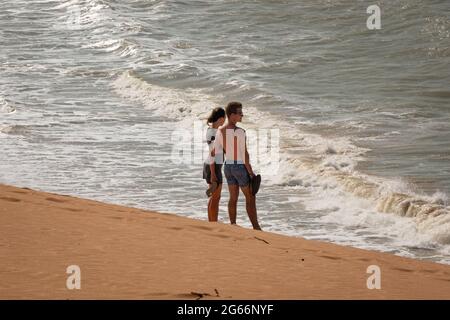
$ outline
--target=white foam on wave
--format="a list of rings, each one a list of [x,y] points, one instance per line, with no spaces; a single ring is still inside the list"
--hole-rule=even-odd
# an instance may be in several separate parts
[[[194,120],[204,119],[210,111],[213,105],[213,101],[211,97],[202,93],[198,90],[179,90],[166,88],[151,84],[142,79],[135,73],[131,71],[127,71],[118,76],[112,85],[117,93],[121,96],[130,100],[140,102],[146,108],[152,111],[156,115],[179,121],[183,120],[185,124],[191,126]]]
[[[83,48],[91,48],[100,50],[106,52],[114,52],[118,53],[122,57],[135,56],[138,52],[138,45],[129,40],[119,39],[109,39],[107,40],[103,40],[83,46]]]
[[[314,195],[318,197],[306,198],[303,203],[308,210],[320,212],[328,212],[324,215],[319,217],[318,220],[325,223],[334,223],[345,227],[344,232],[355,233],[366,233],[371,235],[375,234],[380,237],[385,237],[393,244],[400,246],[413,246],[425,248],[430,247],[434,247],[436,243],[449,244],[449,242],[442,242],[442,237],[443,233],[438,230],[431,230],[433,231],[421,229],[422,224],[414,219],[406,219],[398,215],[377,212],[376,208],[376,202],[372,199],[359,197],[349,194],[338,185],[331,183],[325,188],[323,184],[314,186],[315,190]],[[389,243],[380,243],[380,247],[386,248]],[[427,221],[432,221],[432,219],[427,219]]]
[[[1,64],[1,68],[8,72],[24,72],[22,73],[28,72],[45,71],[49,70],[49,66],[41,64],[35,63],[19,63],[8,61]]]
[[[13,125],[1,125],[0,128],[0,132],[6,134],[10,134],[14,132],[14,130],[19,126]]]
[[[3,114],[12,114],[16,112],[16,108],[7,101],[7,100],[0,96],[0,113]]]
[[[54,28],[66,30],[81,30],[91,34],[87,38],[95,40],[93,42],[83,45],[82,48],[94,49],[106,52],[113,52],[122,57],[136,56],[139,51],[139,44],[122,37],[140,32],[142,27],[135,21],[128,17],[121,16],[118,10],[114,10],[106,1],[98,0],[73,0],[66,1],[52,8],[61,12],[61,16],[57,19],[59,23]]]
[[[95,0],[73,0],[69,1],[66,1],[52,8],[54,10],[64,10],[61,16],[56,20],[60,22],[54,27],[58,29],[81,30],[88,29],[99,26],[111,20],[109,16],[111,9],[109,5],[103,1]]]
[[[79,4],[80,2],[80,0],[72,0],[66,1],[56,0],[51,1],[54,2],[59,2],[59,4],[51,8],[51,9],[55,9],[54,10],[66,8],[70,6],[75,4]]]
[[[431,196],[420,194],[414,191],[414,187],[400,180],[387,180],[372,176],[365,175],[351,169],[346,172],[334,166],[328,166],[318,171],[314,164],[298,161],[292,163],[289,158],[281,167],[283,171],[281,176],[286,179],[285,185],[298,185],[310,191],[314,197],[304,202],[308,210],[324,212],[328,212],[327,217],[331,221],[342,224],[346,223],[358,227],[361,217],[367,222],[363,227],[370,228],[376,233],[394,237],[404,245],[429,246],[431,242],[446,246],[450,245],[450,217],[446,194],[438,192]],[[390,223],[389,229],[381,228],[378,219],[385,220]]]
[[[288,186],[298,185],[307,190],[314,196],[304,203],[308,210],[328,212],[325,219],[329,219],[335,223],[352,225],[356,227],[370,228],[374,233],[394,238],[393,242],[399,245],[425,247],[440,245],[439,251],[445,250],[450,243],[450,213],[446,194],[438,192],[430,197],[416,191],[414,186],[400,179],[386,179],[374,176],[370,176],[357,171],[357,166],[368,150],[354,145],[350,139],[344,137],[328,139],[294,130],[290,135],[298,144],[296,149],[292,150],[292,144],[288,143],[281,150],[285,151],[281,156],[280,170],[278,175],[266,181],[275,185]],[[379,228],[383,221],[390,226],[383,228]],[[360,225],[363,220],[364,224]]]

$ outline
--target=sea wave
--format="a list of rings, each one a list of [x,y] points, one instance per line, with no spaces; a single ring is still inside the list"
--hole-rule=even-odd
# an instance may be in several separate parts
[[[138,44],[135,43],[129,40],[119,39],[109,39],[107,40],[103,40],[83,46],[83,48],[91,48],[100,50],[104,52],[114,52],[123,57],[133,56],[137,55],[138,49]]]
[[[142,26],[134,19],[120,15],[119,11],[114,8],[112,4],[101,0],[73,0],[66,1],[52,8],[61,13],[57,20],[58,24],[55,25],[55,29],[83,31],[86,39],[95,40],[87,44],[83,44],[81,48],[96,49],[108,53],[115,53],[122,57],[136,56],[139,52],[139,44],[126,38],[131,35],[136,34],[142,30]]]
[[[0,96],[0,113],[5,114],[11,114],[16,112],[16,108],[7,101],[7,100]]]
[[[213,104],[213,100],[210,96],[203,94],[198,90],[183,90],[167,88],[148,83],[135,72],[131,71],[127,71],[117,76],[112,85],[116,93],[125,98],[130,100],[140,102],[146,108],[152,111],[156,115],[175,120],[182,120],[190,122],[196,119],[205,118],[208,112]]]

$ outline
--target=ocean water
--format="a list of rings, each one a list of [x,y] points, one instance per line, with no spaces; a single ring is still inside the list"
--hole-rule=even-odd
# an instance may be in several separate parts
[[[366,9],[373,1],[328,0],[260,1],[41,0],[37,1],[1,1],[0,9],[0,182],[192,217],[206,220],[206,185],[202,179],[201,142],[197,132],[206,129],[204,120],[212,108],[236,99],[244,104],[244,128],[257,134],[272,130],[279,132],[279,165],[277,170],[267,170],[264,149],[253,149],[255,171],[263,173],[263,183],[257,201],[260,223],[265,230],[450,264],[450,164],[450,1],[420,0],[375,1],[381,8],[381,30],[368,30]],[[173,155],[179,137],[192,156],[183,162]],[[228,193],[225,186],[221,202],[220,220],[226,222]],[[241,198],[238,210],[238,224],[250,227]]]

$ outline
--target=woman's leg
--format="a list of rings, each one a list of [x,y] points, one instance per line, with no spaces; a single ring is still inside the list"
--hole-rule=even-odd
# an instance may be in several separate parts
[[[219,184],[217,188],[210,198],[209,197],[208,206],[208,218],[210,222],[217,222],[218,220],[219,205],[221,194],[222,184]]]

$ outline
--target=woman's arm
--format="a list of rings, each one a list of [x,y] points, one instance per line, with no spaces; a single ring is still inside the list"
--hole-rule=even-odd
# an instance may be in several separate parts
[[[210,167],[211,177],[211,181],[217,181],[217,178],[215,172],[215,165],[216,147],[218,151],[219,150],[221,149],[225,151],[224,144],[222,140],[223,135],[221,129],[218,129],[217,133],[214,140],[214,146],[211,151],[210,153],[211,157]]]
[[[211,182],[216,181],[217,181],[217,178],[215,172],[215,149],[212,149],[211,154],[211,160],[209,165],[210,165],[211,178]]]

